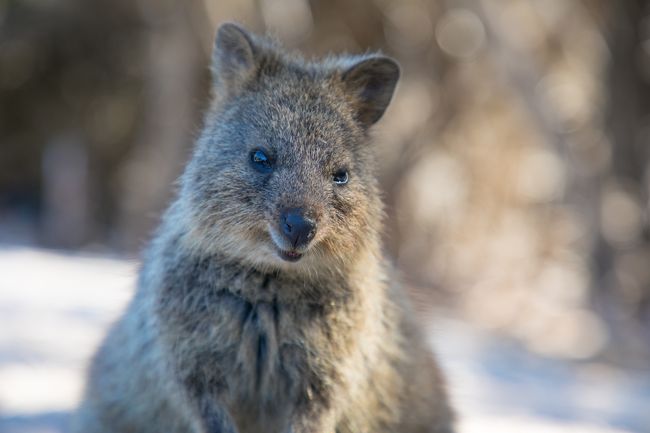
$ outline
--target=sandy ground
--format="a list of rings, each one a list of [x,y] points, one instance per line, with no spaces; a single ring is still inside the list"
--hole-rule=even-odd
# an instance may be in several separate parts
[[[79,397],[83,382],[84,367],[107,327],[122,309],[132,293],[137,264],[126,260],[76,255],[0,245],[0,433],[65,433],[69,417]],[[650,373],[623,371],[606,365],[590,364],[578,365],[555,360],[541,359],[524,351],[514,343],[472,328],[461,322],[442,315],[428,324],[432,342],[448,374],[451,393],[459,412],[461,433],[548,433],[552,432],[587,433],[650,432]]]

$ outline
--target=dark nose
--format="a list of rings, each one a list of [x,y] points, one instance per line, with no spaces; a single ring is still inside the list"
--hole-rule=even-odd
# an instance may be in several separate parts
[[[308,245],[315,235],[316,229],[316,225],[315,221],[307,217],[301,209],[286,209],[281,214],[280,221],[281,231],[291,245],[295,248],[299,248]]]

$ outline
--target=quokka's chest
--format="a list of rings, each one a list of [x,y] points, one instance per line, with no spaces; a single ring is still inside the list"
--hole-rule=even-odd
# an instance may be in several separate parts
[[[285,406],[289,399],[294,403],[318,397],[326,393],[325,384],[332,382],[338,355],[335,350],[342,335],[331,328],[337,314],[326,311],[320,304],[298,303],[290,304],[279,302],[271,297],[267,300],[250,301],[227,290],[212,299],[192,302],[200,309],[190,306],[184,315],[186,335],[179,337],[179,350],[196,355],[190,369],[198,370],[195,376],[215,387],[215,391],[234,405],[246,406],[267,412],[274,412],[278,406]]]

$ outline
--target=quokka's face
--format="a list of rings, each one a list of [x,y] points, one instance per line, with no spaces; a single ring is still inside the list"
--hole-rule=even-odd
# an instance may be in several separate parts
[[[372,145],[366,141],[368,127],[380,117],[390,100],[399,71],[392,60],[379,56],[333,60],[326,64],[305,64],[284,57],[265,42],[256,39],[236,26],[227,24],[220,29],[215,50],[216,101],[185,177],[183,186],[198,230],[197,235],[217,249],[261,264],[286,266],[298,262],[302,265],[317,264],[332,258],[345,261],[376,231],[381,210],[373,169],[374,162]]]

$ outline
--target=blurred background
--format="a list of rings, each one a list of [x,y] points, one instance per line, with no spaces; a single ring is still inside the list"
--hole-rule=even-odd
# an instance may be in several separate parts
[[[451,375],[450,386],[464,419],[463,431],[574,432],[650,431],[650,1],[560,0],[135,0],[0,0],[0,405],[0,432],[61,432],[78,393],[83,366],[105,328],[129,298],[138,255],[169,199],[201,125],[210,83],[208,64],[216,26],[232,19],[255,31],[274,33],[286,46],[311,56],[379,49],[399,60],[404,73],[392,105],[375,131],[387,208],[386,249],[423,311],[435,311],[431,335]]]

